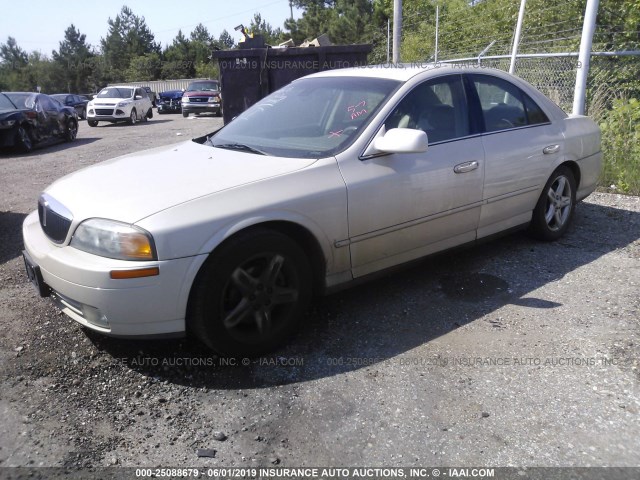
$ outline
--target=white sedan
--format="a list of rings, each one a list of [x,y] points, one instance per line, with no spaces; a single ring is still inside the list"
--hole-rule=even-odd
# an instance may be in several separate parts
[[[330,70],[299,79],[264,99],[212,135],[168,147],[136,153],[89,167],[59,180],[42,192],[37,210],[26,218],[23,228],[26,271],[43,296],[51,296],[67,315],[88,328],[116,337],[193,334],[217,351],[232,355],[256,355],[275,348],[287,340],[301,320],[311,297],[390,267],[510,229],[524,227],[543,240],[554,240],[565,234],[577,203],[594,190],[601,166],[600,133],[596,124],[585,116],[569,116],[526,82],[497,70],[452,68],[376,68]]]

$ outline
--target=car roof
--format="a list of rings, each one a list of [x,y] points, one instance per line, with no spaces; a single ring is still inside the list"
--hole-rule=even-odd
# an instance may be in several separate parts
[[[348,77],[378,78],[395,80],[406,82],[417,75],[429,72],[434,76],[440,74],[453,73],[488,73],[503,77],[514,77],[501,70],[477,65],[469,63],[461,64],[423,63],[415,62],[416,63],[370,65],[339,69],[328,70],[309,75],[309,77],[339,77],[341,76]]]

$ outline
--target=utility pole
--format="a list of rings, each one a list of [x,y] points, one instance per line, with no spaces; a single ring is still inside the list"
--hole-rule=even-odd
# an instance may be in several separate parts
[[[401,41],[402,19],[402,0],[394,0],[393,27],[393,63],[396,64],[400,62],[400,47]]]
[[[439,28],[439,5],[436,5],[436,18],[435,39],[435,48],[434,59],[434,63],[438,64],[438,50]]]
[[[587,0],[580,47],[574,94],[573,110],[571,114],[578,115],[584,115],[585,111],[585,107],[586,87],[589,70],[593,36],[595,29],[599,0]]]
[[[509,71],[510,75],[515,73],[515,68],[517,55],[520,39],[526,4],[526,0],[521,0],[521,3],[514,38],[511,55],[511,61]]]
[[[388,18],[387,23],[387,64],[391,63],[390,62],[390,46],[391,38],[390,21]]]

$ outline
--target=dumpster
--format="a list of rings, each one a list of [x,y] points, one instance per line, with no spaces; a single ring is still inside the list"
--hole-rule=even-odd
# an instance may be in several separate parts
[[[264,48],[244,48],[236,50],[216,51],[212,54],[218,61],[220,73],[224,122],[227,123],[259,100],[296,79],[312,73],[326,70],[367,65],[367,56],[372,50],[372,44],[362,44],[358,45],[338,45],[310,47]]]

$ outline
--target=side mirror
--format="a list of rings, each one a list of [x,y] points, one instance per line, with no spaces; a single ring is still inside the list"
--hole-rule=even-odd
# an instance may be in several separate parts
[[[135,98],[137,100],[142,99],[142,95],[136,95]]]
[[[423,153],[427,151],[428,147],[428,141],[427,134],[421,130],[406,128],[392,128],[383,135],[374,140],[373,147],[378,151],[382,153]]]

